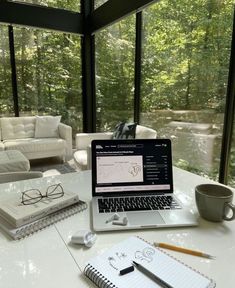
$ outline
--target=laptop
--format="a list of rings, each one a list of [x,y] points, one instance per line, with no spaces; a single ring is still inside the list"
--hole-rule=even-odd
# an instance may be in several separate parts
[[[98,231],[155,228],[171,227],[192,226],[198,225],[197,219],[196,215],[182,204],[174,195],[173,184],[171,141],[168,139],[122,139],[118,140],[93,140],[91,145],[92,159],[92,210],[93,230]]]

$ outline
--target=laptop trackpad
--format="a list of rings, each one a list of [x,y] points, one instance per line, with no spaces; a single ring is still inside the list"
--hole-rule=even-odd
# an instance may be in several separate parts
[[[131,212],[127,213],[127,215],[129,222],[130,225],[151,225],[164,224],[165,222],[161,216],[159,212],[155,211],[151,212],[142,212],[138,211],[140,212]]]

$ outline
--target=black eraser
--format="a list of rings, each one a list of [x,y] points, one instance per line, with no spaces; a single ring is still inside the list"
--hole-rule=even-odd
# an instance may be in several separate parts
[[[131,267],[128,267],[124,269],[120,270],[120,275],[124,275],[133,271],[134,271],[134,266],[129,266]]]

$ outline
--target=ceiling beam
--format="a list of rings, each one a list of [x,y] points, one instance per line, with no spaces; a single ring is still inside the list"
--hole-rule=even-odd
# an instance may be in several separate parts
[[[0,0],[0,22],[12,25],[21,25],[52,30],[61,31],[69,33],[73,33],[81,35],[83,34],[83,24],[82,17],[80,13],[54,8],[37,5]]]
[[[92,34],[95,33],[111,24],[131,14],[139,12],[147,6],[154,3],[160,1],[158,0],[109,0],[92,12],[90,20],[90,31]]]

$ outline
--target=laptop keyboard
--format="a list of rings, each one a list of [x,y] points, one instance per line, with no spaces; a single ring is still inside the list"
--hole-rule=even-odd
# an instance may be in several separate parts
[[[123,197],[103,198],[98,200],[99,213],[120,212],[130,211],[153,210],[181,209],[181,207],[172,196],[168,195],[162,195],[160,196],[143,196],[139,197],[137,196]]]

